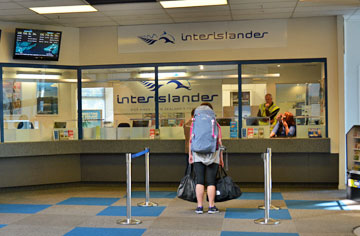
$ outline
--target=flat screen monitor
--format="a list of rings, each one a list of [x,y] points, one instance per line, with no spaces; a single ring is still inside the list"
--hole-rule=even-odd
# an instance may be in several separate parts
[[[221,119],[217,119],[217,123],[218,122],[220,126],[230,126],[231,118],[219,118]]]
[[[133,127],[148,127],[149,125],[149,120],[134,120],[133,123]]]
[[[54,122],[54,128],[66,128],[66,122]]]
[[[15,34],[15,39],[13,59],[18,59],[41,60],[58,61],[60,48],[61,36],[62,33],[58,31],[38,30],[30,29],[21,29],[17,28]]]

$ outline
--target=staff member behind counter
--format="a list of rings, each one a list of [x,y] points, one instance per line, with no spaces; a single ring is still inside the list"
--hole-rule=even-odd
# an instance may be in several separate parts
[[[266,94],[265,97],[265,103],[260,105],[259,108],[259,110],[257,116],[260,117],[267,117],[270,119],[270,123],[271,127],[274,127],[276,123],[276,119],[275,118],[280,109],[272,100],[272,95],[270,94]],[[267,119],[260,119],[259,121],[259,125],[269,125],[269,120]]]

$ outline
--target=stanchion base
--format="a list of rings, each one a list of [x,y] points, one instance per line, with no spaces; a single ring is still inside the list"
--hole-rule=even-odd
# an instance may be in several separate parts
[[[354,228],[353,231],[354,235],[360,236],[360,226],[358,226]]]
[[[141,220],[133,219],[124,219],[122,220],[117,220],[117,224],[128,225],[137,225],[142,223],[142,221]]]
[[[276,225],[280,223],[280,222],[281,221],[270,218],[268,219],[262,218],[258,219],[253,221],[257,224],[270,225]]]
[[[270,206],[270,210],[280,210],[280,207],[275,206],[271,204]],[[265,210],[265,206],[264,205],[260,205],[259,207],[258,205],[258,209],[260,209]]]
[[[142,203],[138,203],[137,206],[144,207],[149,207],[158,206],[158,203],[150,202],[140,202]]]

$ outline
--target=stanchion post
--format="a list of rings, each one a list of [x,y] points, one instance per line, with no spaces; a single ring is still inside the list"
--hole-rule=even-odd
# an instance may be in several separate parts
[[[139,206],[145,207],[158,206],[158,204],[153,202],[150,202],[150,195],[149,178],[149,172],[150,165],[149,161],[150,157],[150,152],[148,151],[145,154],[145,173],[146,179],[145,183],[146,187],[145,196],[145,202],[138,203],[138,207]],[[149,149],[149,148],[145,148],[145,150],[150,150]]]
[[[122,220],[118,220],[117,222],[118,224],[129,225],[136,225],[142,223],[141,220],[133,219],[131,217],[131,157],[132,159],[131,153],[126,153],[126,158],[127,176],[127,198],[126,202],[127,206],[127,218]]]
[[[273,210],[280,210],[280,207],[272,205],[271,202],[272,185],[272,165],[271,167],[272,160],[271,162],[272,158],[272,153],[271,148],[267,148],[266,153],[269,154],[269,170],[270,192],[270,209]],[[257,208],[260,209],[265,209],[265,206],[263,205],[261,205]]]
[[[264,214],[264,218],[261,218],[254,221],[257,225],[258,224],[275,225],[280,223],[280,221],[270,218],[270,203],[271,193],[270,189],[271,185],[270,180],[271,180],[270,175],[270,153],[266,152],[268,153],[263,153],[264,165],[264,199],[265,197],[264,203],[265,209]]]

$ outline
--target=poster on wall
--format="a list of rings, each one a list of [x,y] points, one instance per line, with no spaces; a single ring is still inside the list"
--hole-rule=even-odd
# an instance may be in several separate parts
[[[102,110],[83,110],[82,112],[83,128],[90,128],[97,127],[101,127],[102,117]]]
[[[36,91],[37,97],[37,114],[49,114],[53,115],[58,114],[58,83],[38,82],[37,85],[37,93]]]
[[[21,114],[21,82],[9,82],[5,81],[4,83],[3,81],[3,107],[4,115],[14,115]]]

